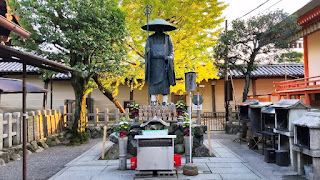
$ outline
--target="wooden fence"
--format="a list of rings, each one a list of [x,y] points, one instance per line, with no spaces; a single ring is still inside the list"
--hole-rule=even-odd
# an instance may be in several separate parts
[[[27,125],[27,138],[28,142],[41,139],[59,133],[63,131],[65,127],[71,127],[73,123],[74,116],[74,112],[67,113],[66,106],[61,106],[59,110],[42,110],[32,111],[28,112]],[[18,112],[8,113],[0,114],[0,149],[12,147],[12,145],[17,145],[22,143],[22,113]],[[118,111],[113,112],[109,112],[109,109],[105,109],[104,111],[100,111],[97,109],[95,109],[94,113],[86,113],[86,126],[101,126],[106,125],[111,126],[118,123],[121,117],[129,118],[129,110],[127,109],[125,114]],[[93,119],[89,121],[88,119]]]
[[[27,138],[28,142],[45,138],[45,137],[62,132],[65,126],[66,119],[63,113],[63,107],[59,110],[44,110],[32,111],[28,112],[27,123]],[[9,148],[13,145],[17,145],[22,143],[22,116],[20,112],[15,112],[13,113],[8,113],[0,114],[0,150],[4,148]]]
[[[129,108],[128,110],[127,108],[125,113],[120,113],[118,109],[114,112],[110,112],[108,108],[107,108],[103,111],[101,111],[97,108],[95,108],[93,113],[86,113],[86,126],[89,127],[101,126],[106,125],[111,126],[118,123],[121,117],[125,117],[127,120],[129,117]],[[66,119],[66,126],[72,126],[74,119],[74,110],[71,111],[73,112],[69,112],[65,113]]]

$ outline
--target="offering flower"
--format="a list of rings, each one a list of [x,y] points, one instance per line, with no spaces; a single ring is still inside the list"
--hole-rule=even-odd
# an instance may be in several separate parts
[[[131,118],[135,117],[138,117],[139,115],[139,111],[140,105],[138,104],[133,103],[132,105],[131,103],[130,110],[129,108],[131,116],[134,116]]]
[[[176,105],[177,114],[178,116],[182,116],[183,114],[186,110],[185,105],[183,100],[181,100],[177,102]]]
[[[121,117],[120,119],[120,123],[114,127],[114,132],[115,132],[119,135],[120,139],[122,137],[127,137],[127,134],[128,136],[130,130],[130,126],[128,122],[125,117]]]

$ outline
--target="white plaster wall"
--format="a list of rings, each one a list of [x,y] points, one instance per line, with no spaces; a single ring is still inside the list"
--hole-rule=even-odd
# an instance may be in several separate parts
[[[19,94],[1,94],[0,109],[2,111],[22,111],[22,93],[17,93]],[[43,98],[43,94],[41,93],[34,94],[32,93],[28,93],[27,96],[27,109],[33,110],[42,108]],[[43,82],[40,80],[39,75],[28,75],[27,78],[27,82],[36,85],[43,88]],[[17,75],[15,76],[3,76],[6,78],[22,79],[22,75]]]
[[[73,89],[69,80],[63,81],[53,81],[53,109],[56,109],[65,104],[64,103],[65,99],[74,99],[74,93]],[[22,94],[15,94],[5,95],[1,95],[0,109],[21,109],[22,105]],[[116,108],[113,103],[98,90],[93,90],[91,97],[94,98],[94,107],[99,109],[100,111],[104,111],[106,107],[112,112],[116,110]],[[215,96],[216,112],[224,112],[224,83],[223,79],[219,79],[221,80],[216,80],[215,86]],[[256,80],[257,94],[261,94],[270,93],[274,92],[273,81],[282,81],[284,78],[276,78],[272,79],[260,79]],[[202,112],[212,112],[212,97],[213,99],[211,81],[210,79],[209,82],[204,81],[199,84],[205,85],[203,96],[204,100]],[[43,94],[27,94],[27,109],[42,109],[43,98]],[[135,102],[142,105],[147,104],[148,98],[148,86],[146,85],[140,90],[136,88],[133,92],[133,98]],[[234,79],[234,83],[235,87],[234,91],[236,95],[236,100],[230,102],[233,109],[236,101],[237,105],[241,103],[244,84],[244,79]],[[119,92],[116,98],[117,98],[122,106],[124,101],[129,101],[130,97],[130,90],[128,86],[121,85],[119,88]],[[45,86],[41,79],[40,79],[38,75],[27,75],[27,82],[35,84],[41,87]],[[50,108],[50,94],[48,94],[48,98],[47,107]],[[7,76],[5,77],[21,79],[21,76]],[[277,97],[272,96],[272,102],[278,102]],[[248,94],[252,96],[252,85]],[[187,102],[185,103],[189,104],[189,98],[187,94]],[[170,95],[168,100],[171,101]],[[162,101],[162,97],[160,97],[160,101]],[[49,89],[50,91],[50,84]]]
[[[309,77],[316,76],[320,76],[320,31],[318,31],[309,35],[307,40],[308,44],[308,53],[309,71]]]

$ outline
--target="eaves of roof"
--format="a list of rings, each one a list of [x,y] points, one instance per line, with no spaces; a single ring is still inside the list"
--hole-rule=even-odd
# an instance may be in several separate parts
[[[0,75],[17,75],[22,74],[22,70],[23,66],[22,63],[14,62],[0,62]],[[66,74],[62,73],[56,73],[52,78],[52,79],[57,80],[67,80],[71,79],[71,75],[70,73]],[[27,66],[27,74],[32,75],[36,74],[40,75],[39,68],[28,65]]]
[[[304,77],[304,65],[299,63],[300,64],[286,64],[286,66],[283,64],[263,65],[258,65],[258,68],[255,70],[251,72],[251,77],[254,78],[267,78],[284,77],[286,74],[288,77],[299,78]],[[235,70],[230,70],[230,76],[231,74],[233,78],[243,78],[245,77],[241,71]],[[221,78],[223,78],[223,74],[219,74]]]

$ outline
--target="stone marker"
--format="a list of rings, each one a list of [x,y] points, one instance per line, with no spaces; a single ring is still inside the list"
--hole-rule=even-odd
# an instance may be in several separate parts
[[[20,155],[18,154],[11,154],[13,155],[9,158],[14,161],[19,160],[20,160]],[[0,164],[0,166],[1,166],[1,165]]]
[[[5,166],[5,162],[1,157],[0,160],[0,167]]]
[[[42,152],[44,149],[45,148],[39,147],[34,151],[37,153]]]
[[[189,176],[194,176],[198,175],[198,168],[195,164],[191,163],[186,164],[183,168],[183,174]]]
[[[10,156],[8,152],[4,152],[0,151],[0,159],[2,159],[6,162],[4,163],[8,163],[10,160]]]

